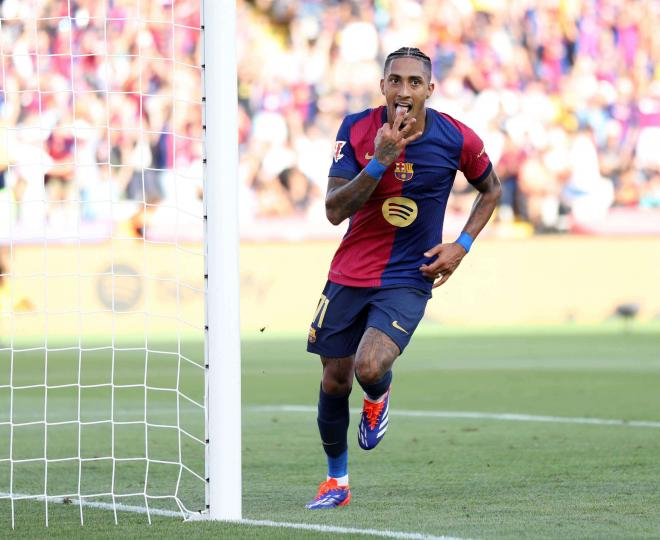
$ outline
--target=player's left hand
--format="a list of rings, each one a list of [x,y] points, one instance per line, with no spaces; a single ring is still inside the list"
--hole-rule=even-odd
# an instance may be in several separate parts
[[[435,282],[432,288],[436,288],[444,284],[449,278],[459,265],[466,253],[465,249],[460,245],[456,243],[448,243],[446,244],[439,244],[424,253],[424,257],[430,257],[437,256],[436,259],[429,264],[424,264],[419,268],[424,277]]]

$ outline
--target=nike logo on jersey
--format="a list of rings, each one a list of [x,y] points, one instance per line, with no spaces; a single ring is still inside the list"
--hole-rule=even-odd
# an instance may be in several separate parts
[[[391,324],[394,328],[406,334],[409,334],[409,332],[399,325],[399,324],[397,320],[393,320]]]
[[[374,154],[369,154],[367,151],[364,156],[366,160],[370,160],[374,158]]]

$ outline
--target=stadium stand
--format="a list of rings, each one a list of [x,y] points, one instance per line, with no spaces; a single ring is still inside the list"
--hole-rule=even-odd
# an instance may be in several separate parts
[[[656,233],[660,200],[660,38],[654,30],[660,22],[660,1],[623,3],[612,0],[570,1],[495,0],[325,1],[239,0],[239,85],[241,213],[245,238],[288,238],[337,236],[323,221],[322,202],[333,138],[343,114],[381,103],[377,81],[385,54],[403,45],[418,46],[433,58],[436,92],[428,104],[467,122],[480,134],[504,182],[505,193],[492,234],[509,237],[543,233]],[[65,21],[66,2],[41,2],[37,32],[21,22],[26,6],[15,0],[2,2],[2,38],[11,48],[11,61],[5,61],[0,99],[0,188],[16,203],[17,230],[45,212],[52,226],[66,227],[81,214],[90,228],[117,218],[137,235],[144,233],[144,217],[132,211],[142,200],[142,190],[135,190],[135,175],[148,168],[146,197],[154,210],[147,217],[154,235],[168,235],[168,213],[157,206],[175,195],[192,206],[200,205],[201,107],[182,103],[174,116],[165,99],[173,84],[189,86],[191,96],[199,95],[199,74],[179,68],[174,82],[171,70],[158,58],[175,56],[178,62],[194,65],[199,56],[199,9],[196,2],[175,2],[176,21],[191,28],[157,23],[170,9],[167,0],[142,2],[152,22],[130,22],[131,1],[115,0],[107,26],[98,1],[73,2],[73,25]],[[447,220],[450,225],[466,212],[473,199],[463,178],[457,178]],[[129,131],[114,129],[140,121],[153,135],[146,145]],[[20,204],[22,198],[43,191],[52,203],[44,208]],[[108,216],[109,205],[94,204],[95,194],[109,192],[122,209]],[[46,172],[22,165],[25,154],[49,166]],[[113,93],[107,103],[104,93],[106,70],[112,70]],[[171,170],[183,176],[189,169],[191,181],[173,183]],[[64,110],[73,110],[75,118],[61,118]],[[70,165],[75,139],[76,167]],[[68,85],[72,71],[74,95]]]

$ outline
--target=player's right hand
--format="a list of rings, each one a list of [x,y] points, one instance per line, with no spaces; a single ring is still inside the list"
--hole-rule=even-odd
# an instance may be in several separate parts
[[[379,163],[385,166],[391,165],[401,153],[407,144],[416,140],[422,135],[422,131],[415,131],[416,118],[408,118],[408,112],[398,111],[392,126],[387,123],[383,124],[377,132],[374,144],[374,154]]]

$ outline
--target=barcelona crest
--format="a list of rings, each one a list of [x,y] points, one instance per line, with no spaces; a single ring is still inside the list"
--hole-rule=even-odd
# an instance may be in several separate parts
[[[309,343],[315,343],[317,338],[316,333],[316,329],[310,326],[308,338]]]
[[[396,162],[395,167],[394,174],[395,178],[403,182],[411,180],[413,176],[413,163],[405,162]]]

